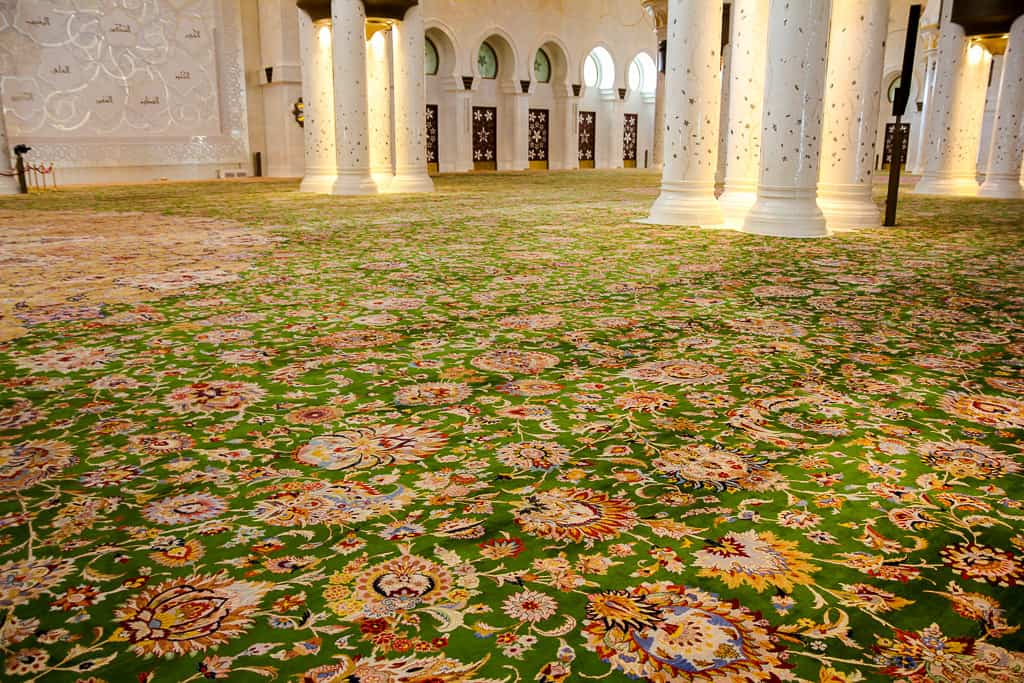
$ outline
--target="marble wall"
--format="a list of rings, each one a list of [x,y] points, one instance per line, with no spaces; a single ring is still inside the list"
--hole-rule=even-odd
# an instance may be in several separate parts
[[[249,157],[239,23],[239,0],[9,0],[0,3],[0,66],[7,130],[13,144],[24,142],[33,147],[32,159],[58,164],[64,182],[130,179],[213,177],[218,170],[248,167]]]

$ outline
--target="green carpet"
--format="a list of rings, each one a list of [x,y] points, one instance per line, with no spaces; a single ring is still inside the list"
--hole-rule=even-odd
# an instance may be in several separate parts
[[[806,241],[634,224],[654,199],[657,177],[639,171],[442,177],[435,195],[342,199],[298,194],[294,182],[178,184],[72,190],[0,201],[0,210],[85,210],[66,262],[5,251],[19,221],[0,230],[0,273],[12,294],[35,284],[8,275],[23,266],[64,269],[51,278],[67,301],[39,308],[7,301],[24,333],[0,344],[0,662],[4,681],[176,682],[206,679],[367,683],[626,681],[685,682],[1024,681],[1024,455],[1024,203],[906,197],[900,227]],[[213,247],[239,268],[147,271],[114,283],[153,296],[144,303],[77,293],[105,249],[89,249],[92,231],[111,210],[232,220],[246,227]],[[167,257],[142,244],[117,262]]]

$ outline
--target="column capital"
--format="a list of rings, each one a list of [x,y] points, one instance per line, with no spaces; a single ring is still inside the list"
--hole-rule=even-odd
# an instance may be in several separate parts
[[[940,32],[938,24],[929,24],[920,26],[919,32],[925,52],[928,53],[933,53],[937,51]]]
[[[668,11],[667,0],[643,0],[643,7],[653,19],[655,23],[655,30],[659,33],[659,37],[663,37],[661,34],[667,29],[668,21]]]

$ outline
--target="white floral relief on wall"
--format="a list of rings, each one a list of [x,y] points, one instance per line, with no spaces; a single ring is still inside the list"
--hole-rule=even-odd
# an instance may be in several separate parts
[[[30,143],[38,156],[69,166],[139,165],[241,161],[247,157],[244,85],[237,0],[93,0],[73,3],[65,0],[0,0],[0,62],[6,124],[11,139]]]

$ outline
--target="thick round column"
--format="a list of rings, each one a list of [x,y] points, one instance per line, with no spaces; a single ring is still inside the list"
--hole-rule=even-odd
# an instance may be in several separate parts
[[[394,176],[394,163],[392,151],[393,111],[393,67],[392,30],[382,29],[375,32],[367,43],[367,100],[368,104],[370,172],[379,192],[387,192]]]
[[[731,43],[727,43],[722,47],[721,92],[719,113],[719,135],[717,149],[717,158],[715,180],[716,188],[724,186],[726,165],[728,122],[729,109],[731,100],[731,70],[732,48]]]
[[[985,180],[979,191],[980,196],[996,198],[1021,198],[1024,194],[1020,181],[1023,145],[1020,136],[1021,123],[1024,116],[1024,15],[1016,19],[1012,25],[1008,45],[1004,57],[992,137]]]
[[[768,22],[769,0],[733,0],[731,35],[730,95],[728,113],[724,190],[719,199],[727,227],[742,228],[744,219],[756,200],[756,190],[758,182],[767,40],[765,29]]]
[[[916,142],[912,156],[912,160],[908,163],[908,172],[914,174],[922,174],[926,163],[926,151],[929,125],[932,117],[931,112],[933,106],[937,56],[937,30],[931,29],[920,33],[919,40],[925,44],[925,63],[923,79],[922,106]]]
[[[661,192],[645,222],[668,225],[702,225],[717,226],[722,223],[722,214],[714,195],[714,182],[717,163],[718,130],[721,90],[720,58],[722,9],[722,0],[669,0],[669,25],[668,32],[665,115],[666,121],[665,155]]]
[[[652,168],[660,170],[664,167],[665,113],[665,74],[659,69],[657,73],[657,82],[655,96],[655,104],[652,149]]]
[[[654,114],[651,169],[662,170],[664,162],[665,110],[665,73],[660,63],[657,69]],[[667,39],[668,10],[667,5],[667,0],[644,0],[644,6],[648,11],[654,21],[656,38],[659,48]]]
[[[332,0],[335,123],[336,141],[337,177],[332,189],[332,194],[343,195],[369,194],[378,192],[370,173],[365,14],[363,0]]]
[[[940,36],[933,113],[928,125],[927,158],[924,174],[913,191],[918,194],[939,194],[975,196],[978,190],[976,171],[991,55],[978,43],[966,41],[964,29],[951,21],[952,3],[943,3],[942,27]]]
[[[830,0],[772,0],[769,11],[766,79],[764,93],[759,180],[756,201],[744,221],[743,230],[750,233],[792,237],[818,237],[828,235],[824,217],[816,202],[816,196],[825,87]]]
[[[299,191],[330,194],[336,178],[336,153],[335,140],[332,41],[330,20],[326,19],[314,22],[306,12],[299,10],[299,31],[304,121],[303,129],[304,139],[305,170]]]
[[[424,23],[420,6],[414,6],[407,10],[403,20],[392,28],[394,44],[394,90],[395,176],[389,192],[431,192],[435,189],[427,170],[426,143],[426,108],[424,50]]]
[[[828,230],[842,230],[880,226],[880,213],[872,198],[874,160],[880,102],[880,91],[888,26],[889,0],[843,0],[834,4],[831,22],[823,130],[817,203],[825,216]]]

